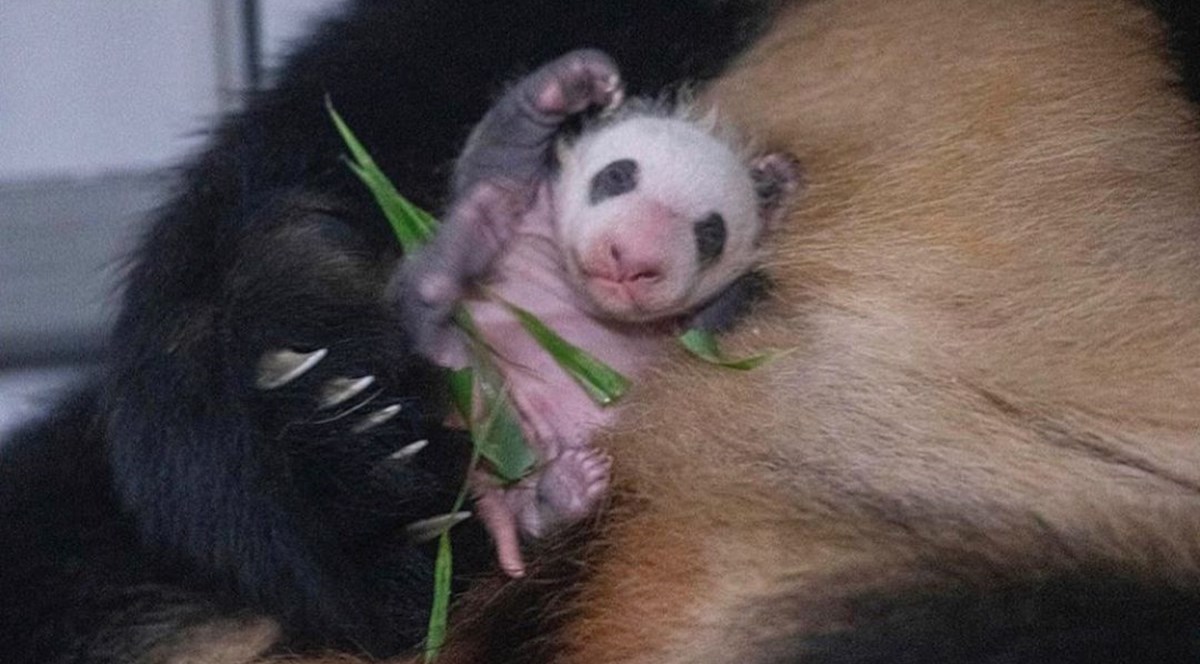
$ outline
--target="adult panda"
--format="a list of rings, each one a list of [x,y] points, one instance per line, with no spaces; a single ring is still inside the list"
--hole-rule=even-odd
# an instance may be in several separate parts
[[[1200,126],[1194,105],[1200,48],[1196,6],[1104,1],[1012,2],[834,0],[787,5],[765,34],[707,93],[741,127],[804,158],[811,186],[770,264],[777,296],[728,340],[731,345],[789,349],[770,365],[745,375],[718,371],[681,358],[632,398],[639,411],[608,438],[618,494],[604,521],[527,583],[481,586],[463,606],[449,662],[1191,662],[1200,652],[1200,372]],[[549,592],[547,580],[571,579]]]
[[[0,655],[4,662],[239,661],[274,645],[276,652],[332,648],[384,657],[416,646],[424,633],[432,591],[433,556],[429,546],[408,542],[405,526],[447,512],[461,483],[468,448],[462,436],[440,426],[447,411],[442,376],[410,351],[395,308],[382,293],[400,255],[387,223],[340,157],[345,150],[325,109],[328,96],[404,192],[430,210],[444,202],[449,165],[496,93],[521,73],[583,44],[604,49],[622,62],[629,93],[655,93],[675,82],[711,78],[749,42],[769,15],[769,3],[520,0],[516,2],[360,0],[325,25],[285,63],[272,89],[248,98],[245,111],[217,125],[207,150],[185,165],[170,201],[156,214],[130,264],[116,328],[99,373],[46,416],[5,441],[0,457]],[[486,545],[469,526],[458,529],[457,568],[465,574],[489,564]]]
[[[614,458],[615,501],[605,520],[575,548],[545,562],[547,578],[576,575],[556,593],[537,586],[479,587],[461,610],[460,642],[445,661],[604,663],[1191,662],[1200,657],[1200,299],[1200,117],[1194,104],[1200,89],[1200,6],[1113,1],[832,0],[787,5],[763,37],[706,91],[725,113],[757,137],[803,157],[810,187],[768,264],[777,296],[730,336],[729,347],[787,349],[768,365],[745,375],[717,370],[681,358],[632,396],[638,410],[604,441]]]
[[[602,524],[541,559],[542,571],[527,582],[479,585],[460,607],[456,636],[442,662],[604,662],[1192,662],[1200,651],[1200,354],[1200,126],[1194,102],[1200,95],[1200,9],[1193,4],[1091,0],[1011,2],[834,0],[786,5],[766,33],[707,92],[741,127],[805,158],[811,188],[770,264],[778,295],[728,340],[731,345],[789,349],[771,364],[747,375],[720,372],[681,358],[633,397],[640,410],[609,437],[617,494]]]
[[[771,265],[778,296],[743,326],[729,344],[790,349],[766,368],[741,376],[678,361],[634,396],[645,412],[611,437],[618,493],[604,525],[525,582],[482,586],[467,600],[446,661],[690,662],[777,661],[1194,661],[1196,654],[1196,502],[1200,288],[1195,277],[1200,159],[1195,110],[1184,102],[1167,49],[1170,33],[1187,81],[1196,82],[1196,10],[1188,3],[1160,3],[1173,33],[1145,5],[1124,1],[831,0],[788,4],[709,93],[741,126],[806,158],[811,187]],[[120,396],[178,415],[192,393],[216,421],[287,422],[311,410],[328,379],[359,374],[320,363],[280,392],[253,389],[259,358],[283,344],[306,352],[326,347],[292,331],[338,329],[366,356],[411,399],[430,394],[404,352],[385,355],[377,333],[387,313],[345,316],[350,280],[344,261],[314,261],[297,236],[381,247],[387,237],[369,221],[309,231],[287,186],[279,198],[203,218],[206,179],[197,177],[176,204],[196,201],[197,226],[225,231],[151,240],[142,263],[227,285],[215,316],[186,316],[175,336],[154,336],[158,314],[204,308],[131,292],[125,329],[172,341],[153,353],[119,355],[101,407],[89,393],[16,442],[27,475],[44,479],[3,489],[5,529],[35,514],[47,537],[28,526],[17,534],[93,546],[68,565],[2,576],[79,596],[80,565],[150,580],[128,586],[185,598],[187,608],[210,602],[214,566],[195,565],[184,581],[148,576],[130,533],[146,518],[136,502],[116,520],[107,462],[97,446],[123,446],[88,427],[121,414]],[[687,24],[659,4],[629,22],[601,7],[549,3],[535,21],[510,3],[491,9],[482,4],[435,26],[404,12],[385,41],[414,58],[404,103],[467,116],[487,106],[481,89],[507,75],[519,48],[534,63],[579,44],[588,31],[644,87],[713,74],[744,46],[763,7],[734,3],[668,5],[700,21]],[[443,119],[364,101],[383,75],[326,55],[338,49],[320,40],[282,80],[332,70],[364,100],[338,102],[383,161],[418,165],[393,175],[423,203],[435,200],[438,179],[424,169],[454,152]],[[93,661],[106,643],[133,643],[127,652],[245,654],[272,640],[268,626],[212,622],[228,608],[214,604],[188,622],[164,611],[157,642],[133,619],[89,635]],[[270,170],[304,169],[307,160],[287,151],[325,135],[318,159],[335,150],[324,128],[307,135],[282,120],[306,108],[313,129],[320,111],[285,87],[258,102],[284,136]],[[141,465],[117,465],[117,482],[178,471],[203,488],[214,454],[146,456]],[[377,220],[340,173],[319,171],[341,185],[313,188],[321,218]],[[286,565],[251,570],[225,600],[282,616],[245,589],[304,569]],[[162,393],[190,382],[152,380],[164,366],[204,378],[220,357],[216,389]],[[211,159],[235,161],[245,138],[236,119]],[[61,599],[41,613],[65,626],[89,624]],[[254,210],[275,222],[258,234],[229,231]],[[205,521],[198,507],[162,517],[183,529]],[[96,494],[93,514],[57,488]],[[578,572],[556,592],[545,589],[564,567]],[[266,474],[276,487],[304,486],[283,472]],[[441,77],[462,50],[478,59]],[[351,638],[397,638],[364,626]],[[330,29],[330,42],[355,43],[354,34]],[[383,3],[363,3],[360,16],[386,11]],[[384,539],[379,552],[412,551]],[[5,531],[5,550],[26,545]],[[546,41],[517,47],[521,33]],[[259,182],[252,169],[235,186]]]

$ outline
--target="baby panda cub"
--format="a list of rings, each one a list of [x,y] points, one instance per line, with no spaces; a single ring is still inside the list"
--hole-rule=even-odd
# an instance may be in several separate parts
[[[418,350],[442,366],[457,368],[467,364],[466,338],[450,324],[454,309],[461,304],[470,309],[482,337],[493,350],[524,433],[540,460],[536,472],[514,486],[503,486],[482,470],[472,478],[478,512],[494,539],[500,566],[513,577],[524,574],[518,532],[534,537],[588,514],[608,488],[610,460],[589,445],[594,432],[612,422],[613,410],[599,407],[525,332],[506,307],[471,287],[479,283],[491,294],[533,312],[560,335],[632,378],[645,371],[683,325],[718,329],[731,323],[761,281],[752,275],[765,233],[781,220],[785,199],[799,187],[796,160],[779,152],[746,159],[740,146],[684,111],[667,111],[663,105],[639,99],[622,107],[623,85],[615,64],[602,52],[580,49],[545,65],[511,87],[476,127],[456,165],[452,183],[452,202],[435,239],[402,267],[393,287]],[[564,122],[596,105],[614,112],[586,124],[574,141],[561,138]]]

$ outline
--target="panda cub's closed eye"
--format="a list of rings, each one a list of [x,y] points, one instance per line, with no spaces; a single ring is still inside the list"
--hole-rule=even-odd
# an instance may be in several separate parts
[[[727,229],[725,220],[719,213],[713,212],[693,225],[699,262],[701,266],[708,266],[715,262],[722,254],[726,243],[727,235]]]
[[[589,195],[589,204],[595,204],[609,198],[633,191],[637,187],[638,166],[637,162],[631,159],[619,159],[608,164],[593,176],[590,186]]]

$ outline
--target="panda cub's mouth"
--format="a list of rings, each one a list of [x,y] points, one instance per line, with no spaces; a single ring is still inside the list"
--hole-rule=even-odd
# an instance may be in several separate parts
[[[608,313],[621,315],[625,317],[635,316],[640,318],[644,315],[652,313],[652,309],[643,304],[646,291],[645,285],[641,285],[601,275],[585,275],[587,292],[592,301]]]
[[[672,288],[667,276],[659,276],[641,280],[615,279],[602,275],[590,275],[584,272],[581,276],[583,294],[591,306],[601,317],[628,323],[650,323],[676,316],[683,312],[682,299]]]
[[[670,306],[669,287],[669,277],[663,265],[643,266],[638,269],[623,268],[617,257],[603,256],[590,252],[583,256],[577,251],[570,251],[570,271],[574,274],[576,285],[595,308],[607,317],[630,321],[644,321],[656,319]]]

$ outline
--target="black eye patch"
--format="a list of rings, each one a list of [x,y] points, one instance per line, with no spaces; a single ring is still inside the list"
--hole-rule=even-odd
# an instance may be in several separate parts
[[[589,204],[593,205],[603,200],[629,192],[637,187],[638,163],[631,159],[621,159],[612,162],[595,174],[591,181],[589,193]]]
[[[714,212],[694,224],[694,231],[700,267],[707,267],[716,261],[723,252],[727,237],[726,221],[719,213]]]

